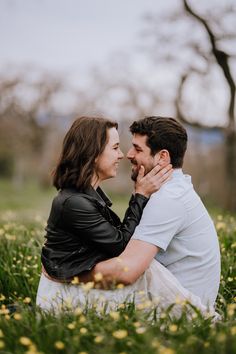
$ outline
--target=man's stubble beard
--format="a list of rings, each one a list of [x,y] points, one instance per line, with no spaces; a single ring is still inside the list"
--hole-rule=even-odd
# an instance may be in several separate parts
[[[139,170],[140,168],[136,162],[132,161],[131,162],[132,164],[136,166],[136,168],[135,169],[131,171],[131,177],[132,181],[136,182],[137,181],[138,173],[139,175]],[[145,175],[151,171],[154,166],[154,164],[151,166],[144,166],[145,170],[144,176]]]

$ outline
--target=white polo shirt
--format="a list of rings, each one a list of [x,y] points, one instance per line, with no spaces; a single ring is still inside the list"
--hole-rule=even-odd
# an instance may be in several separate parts
[[[190,176],[184,175],[181,169],[175,169],[171,180],[162,186],[160,190],[152,195],[145,208],[140,223],[136,228],[132,238],[142,240],[155,245],[160,248],[155,258],[166,267],[180,282],[183,286],[201,298],[204,305],[213,305],[218,292],[220,279],[220,255],[218,239],[214,225],[207,211],[197,193],[194,191]]]

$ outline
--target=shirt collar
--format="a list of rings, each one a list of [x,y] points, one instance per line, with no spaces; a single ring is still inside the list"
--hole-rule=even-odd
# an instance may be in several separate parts
[[[184,175],[183,170],[180,168],[176,168],[174,169],[173,170],[172,176],[173,175],[175,177],[183,177]]]

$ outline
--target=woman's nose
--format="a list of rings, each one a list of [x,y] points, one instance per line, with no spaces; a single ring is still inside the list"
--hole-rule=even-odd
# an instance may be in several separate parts
[[[123,159],[124,155],[122,151],[120,149],[119,151],[119,159]]]

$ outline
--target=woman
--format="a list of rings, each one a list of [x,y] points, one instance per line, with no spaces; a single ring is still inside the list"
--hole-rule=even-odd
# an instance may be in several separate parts
[[[43,269],[37,295],[37,304],[43,308],[52,308],[55,301],[63,302],[67,297],[73,297],[73,301],[77,301],[80,297],[81,286],[70,285],[73,278],[89,271],[100,261],[117,256],[124,250],[141,218],[142,212],[151,194],[159,189],[162,184],[171,176],[171,164],[160,171],[161,167],[157,166],[145,176],[142,167],[134,187],[135,192],[131,198],[122,223],[118,217],[110,208],[111,203],[100,187],[100,183],[105,180],[116,176],[118,165],[123,156],[119,145],[118,124],[107,119],[92,117],[80,117],[74,122],[64,138],[61,156],[53,175],[53,185],[59,190],[58,195],[54,198],[46,229],[46,241],[43,247],[41,256]]]

